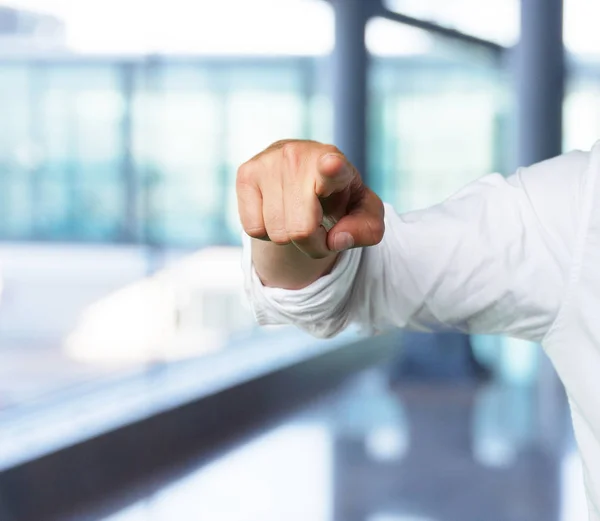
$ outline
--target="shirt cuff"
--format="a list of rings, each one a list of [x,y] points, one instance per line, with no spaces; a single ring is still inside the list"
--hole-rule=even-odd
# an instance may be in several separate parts
[[[243,233],[243,267],[246,293],[256,320],[261,325],[277,325],[292,324],[318,337],[330,337],[344,329],[350,322],[348,303],[354,280],[358,271],[363,249],[354,249],[340,253],[336,262],[330,273],[321,277],[307,287],[297,290],[267,287],[263,285],[252,263],[251,250],[251,238]]]

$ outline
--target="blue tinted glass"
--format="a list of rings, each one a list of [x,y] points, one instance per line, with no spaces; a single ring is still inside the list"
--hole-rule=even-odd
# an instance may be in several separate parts
[[[508,151],[504,148],[499,155],[498,150],[505,141],[508,87],[504,81],[499,63],[488,53],[432,36],[420,31],[430,41],[406,54],[399,48],[395,55],[373,57],[370,157],[370,178],[374,187],[385,199],[403,212],[425,207],[441,201],[472,180],[492,171],[506,171],[506,165],[498,157],[508,158]],[[378,31],[387,27],[374,23],[367,35],[377,49]],[[396,24],[395,30],[401,40],[404,31],[419,31]]]
[[[31,98],[31,69],[25,65],[6,64],[0,68],[0,113],[2,117],[2,125],[0,125],[0,237],[9,238],[28,238],[32,231],[32,193],[31,180],[41,159],[39,145],[33,134]]]
[[[95,65],[77,66],[60,65],[44,68],[36,93],[39,97],[39,122],[41,130],[40,138],[44,159],[38,174],[40,179],[36,215],[39,233],[44,237],[58,237],[76,240],[119,240],[126,225],[124,207],[126,183],[124,134],[122,128],[126,109],[121,88],[121,79],[118,67]]]
[[[137,180],[140,188],[137,199],[142,225],[142,240],[170,244],[197,245],[215,242],[219,234],[216,226],[222,207],[220,160],[222,156],[223,101],[213,74],[199,64],[159,65],[136,69],[136,89],[133,101],[133,123],[134,129],[133,146]]]
[[[306,78],[310,78],[310,63],[305,60],[261,60],[239,63],[224,60],[205,64],[183,63],[157,63],[150,67],[138,68],[136,72],[137,87],[133,101],[134,141],[133,146],[137,176],[141,187],[138,197],[139,216],[142,223],[142,241],[195,246],[209,244],[239,243],[239,227],[234,185],[237,167],[261,149],[283,136],[307,138],[310,133],[310,116],[308,107],[312,87],[306,85]]]
[[[326,67],[321,63],[322,74],[316,75],[314,58],[294,58],[290,59],[184,60],[95,63],[91,60],[51,63],[29,67],[0,66],[4,99],[11,99],[4,112],[9,115],[0,135],[0,181],[4,202],[0,216],[0,233],[6,237],[78,241],[137,241],[173,245],[195,246],[239,243],[239,231],[234,185],[237,167],[259,150],[282,137],[311,138],[331,141],[331,108],[325,85]]]

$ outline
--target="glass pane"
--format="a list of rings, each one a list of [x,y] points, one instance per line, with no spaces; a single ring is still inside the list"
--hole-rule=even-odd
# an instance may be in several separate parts
[[[170,64],[138,69],[136,76],[139,86],[134,98],[134,150],[140,186],[139,203],[143,240],[156,244],[195,246],[209,244],[239,244],[240,229],[234,185],[237,167],[261,149],[283,137],[308,137],[311,132],[308,103],[312,95],[310,81],[313,64],[305,60],[297,60],[292,66],[264,60],[246,60],[243,65],[221,63],[217,65],[184,64],[177,66]]]
[[[261,149],[282,136],[295,137],[310,137],[314,129],[308,105],[317,94],[312,85],[314,62],[303,58],[287,60],[246,59],[243,63],[183,61],[180,65],[159,62],[136,68],[133,104],[133,151],[140,190],[137,199],[139,226],[138,233],[142,240],[153,243],[191,246],[214,243],[225,244],[238,243],[240,230],[234,186],[237,167]],[[321,133],[326,136],[329,123],[325,114],[318,121]]]
[[[231,130],[228,136],[227,157],[234,164],[240,164],[249,159],[259,151],[285,136],[297,136],[302,133],[303,101],[300,94],[290,93],[280,93],[276,94],[264,92],[239,91],[231,95],[228,113],[228,122]]]
[[[0,238],[26,238],[31,236],[33,224],[32,219],[32,192],[31,179],[41,160],[39,145],[35,140],[32,118],[31,96],[32,76],[31,68],[25,65],[7,64],[0,67],[0,113],[2,117],[2,125],[0,125]]]
[[[505,172],[503,162],[498,159],[509,155],[507,150],[498,151],[502,143],[507,142],[503,122],[506,118],[508,90],[502,71],[492,56],[468,46],[462,45],[429,35],[417,29],[385,21],[374,19],[369,26],[366,34],[374,49],[382,50],[393,29],[402,41],[422,42],[420,47],[413,47],[410,54],[390,55],[386,53],[375,57],[371,83],[375,103],[373,107],[371,154],[376,185],[383,197],[404,211],[425,207],[441,201],[469,182],[486,173],[498,170]]]
[[[39,183],[36,195],[36,232],[44,239],[98,240],[120,240],[125,230],[125,189],[122,181],[124,164],[124,148],[122,128],[125,109],[123,94],[120,89],[118,69],[114,67],[89,66],[84,69],[77,67],[59,66],[45,69],[37,86],[39,98],[39,113],[40,139],[44,160],[38,173]],[[84,186],[91,183],[105,184],[109,190],[100,190],[93,198]]]
[[[520,0],[489,0],[485,1],[475,0],[383,0],[386,7],[393,11],[436,23],[462,32],[505,45],[512,45],[517,42],[519,35],[519,17]]]
[[[209,74],[200,66],[168,66],[137,70],[136,80],[140,87],[135,94],[133,108],[134,140],[133,144],[139,184],[143,189],[138,195],[138,203],[146,240],[153,242],[200,244],[212,243],[214,234],[212,226],[220,208],[218,174],[218,162],[221,138],[222,102]]]

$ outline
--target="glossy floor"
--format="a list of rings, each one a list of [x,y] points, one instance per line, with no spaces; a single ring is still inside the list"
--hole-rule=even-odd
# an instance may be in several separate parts
[[[536,390],[492,384],[406,384],[391,387],[382,373],[369,371],[326,398],[208,463],[203,464],[181,476],[140,493],[135,503],[99,517],[84,517],[101,521],[504,521],[573,521],[585,518],[579,462],[571,446],[566,410],[562,407],[541,407]],[[539,419],[542,412],[550,417]]]

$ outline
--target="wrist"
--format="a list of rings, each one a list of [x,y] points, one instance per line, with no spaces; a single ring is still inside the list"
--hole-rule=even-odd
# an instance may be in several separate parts
[[[310,285],[321,277],[330,273],[337,260],[338,253],[334,252],[324,258],[314,259],[305,254],[292,244],[278,245],[271,242],[252,238],[251,244],[252,252],[252,261],[256,272],[264,286],[293,290],[301,289]]]

